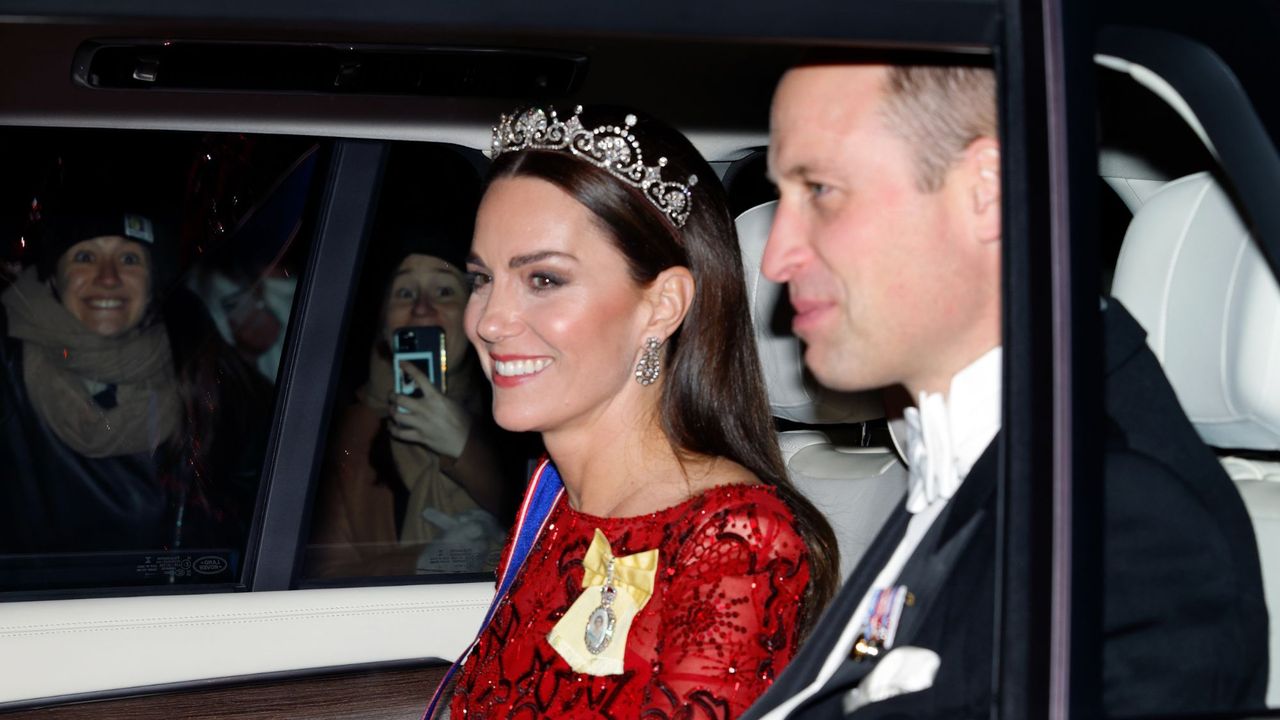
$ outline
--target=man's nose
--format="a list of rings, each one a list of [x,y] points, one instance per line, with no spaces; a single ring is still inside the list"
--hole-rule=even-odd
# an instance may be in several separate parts
[[[803,233],[804,229],[800,220],[786,202],[778,202],[774,218],[762,257],[762,273],[773,282],[784,283],[790,280],[798,269],[806,262],[809,254]]]

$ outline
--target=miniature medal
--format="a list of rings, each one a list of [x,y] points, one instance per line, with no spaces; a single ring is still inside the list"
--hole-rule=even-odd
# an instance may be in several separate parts
[[[904,608],[914,605],[914,597],[903,584],[892,587],[880,588],[873,592],[866,615],[850,654],[852,660],[859,661],[875,658],[893,645]]]
[[[601,588],[601,601],[599,606],[589,615],[584,634],[584,639],[587,650],[594,655],[598,655],[607,648],[613,636],[616,625],[616,618],[612,608],[617,592],[614,586],[614,573],[616,558],[609,558],[604,583]]]

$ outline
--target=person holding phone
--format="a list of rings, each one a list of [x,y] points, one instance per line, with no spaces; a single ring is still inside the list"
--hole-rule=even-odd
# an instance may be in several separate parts
[[[335,426],[313,526],[308,574],[319,577],[400,575],[440,572],[478,572],[494,568],[505,530],[503,526],[516,492],[506,478],[519,478],[519,470],[505,473],[494,444],[496,433],[488,412],[489,395],[461,322],[468,292],[462,271],[479,191],[479,177],[464,160],[446,149],[432,150],[429,161],[439,185],[427,186],[392,163],[373,243],[395,247],[397,260],[383,296],[378,329],[369,358],[368,376]],[[447,365],[439,364],[435,371],[445,374],[434,383],[412,362],[395,362],[397,337],[442,337]],[[410,171],[426,163],[419,162],[397,166]]]
[[[450,707],[452,717],[722,718],[739,715],[787,664],[835,586],[837,564],[833,533],[819,512],[790,484],[776,443],[750,318],[737,235],[717,176],[686,138],[661,122],[618,108],[595,107],[562,114],[536,107],[502,118],[493,134],[494,165],[479,211],[468,270],[474,281],[464,324],[494,389],[494,417],[507,430],[540,432],[549,456],[533,476],[500,572],[499,599],[472,649],[455,668],[452,700],[433,700],[433,708]]]

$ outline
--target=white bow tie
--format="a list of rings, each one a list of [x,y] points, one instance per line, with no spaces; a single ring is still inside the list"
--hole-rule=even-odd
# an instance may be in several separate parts
[[[940,393],[927,394],[921,393],[917,407],[906,407],[904,414],[907,426],[907,447],[909,474],[906,509],[914,515],[939,500],[946,502],[953,496],[963,479],[958,468],[948,408],[945,400]]]

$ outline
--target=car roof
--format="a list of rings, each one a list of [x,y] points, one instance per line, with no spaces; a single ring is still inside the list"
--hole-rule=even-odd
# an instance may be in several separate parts
[[[894,0],[890,2],[829,3],[810,0],[788,3],[685,3],[655,0],[636,10],[613,4],[508,2],[468,4],[437,0],[410,2],[379,0],[357,3],[232,0],[224,3],[154,3],[136,0],[103,3],[75,0],[15,1],[0,7],[0,22],[9,24],[0,48],[0,63],[24,70],[0,77],[0,95],[22,100],[0,106],[0,124],[257,132],[364,138],[443,141],[483,149],[496,116],[529,99],[480,91],[469,97],[398,94],[208,92],[96,89],[66,80],[91,43],[217,42],[325,45],[335,48],[373,47],[408,52],[432,47],[484,51],[544,51],[584,57],[586,71],[571,93],[552,99],[559,105],[626,102],[664,119],[684,131],[710,160],[732,161],[767,142],[767,109],[776,78],[798,58],[800,50],[855,35],[860,46],[984,53],[994,40],[995,0]]]

